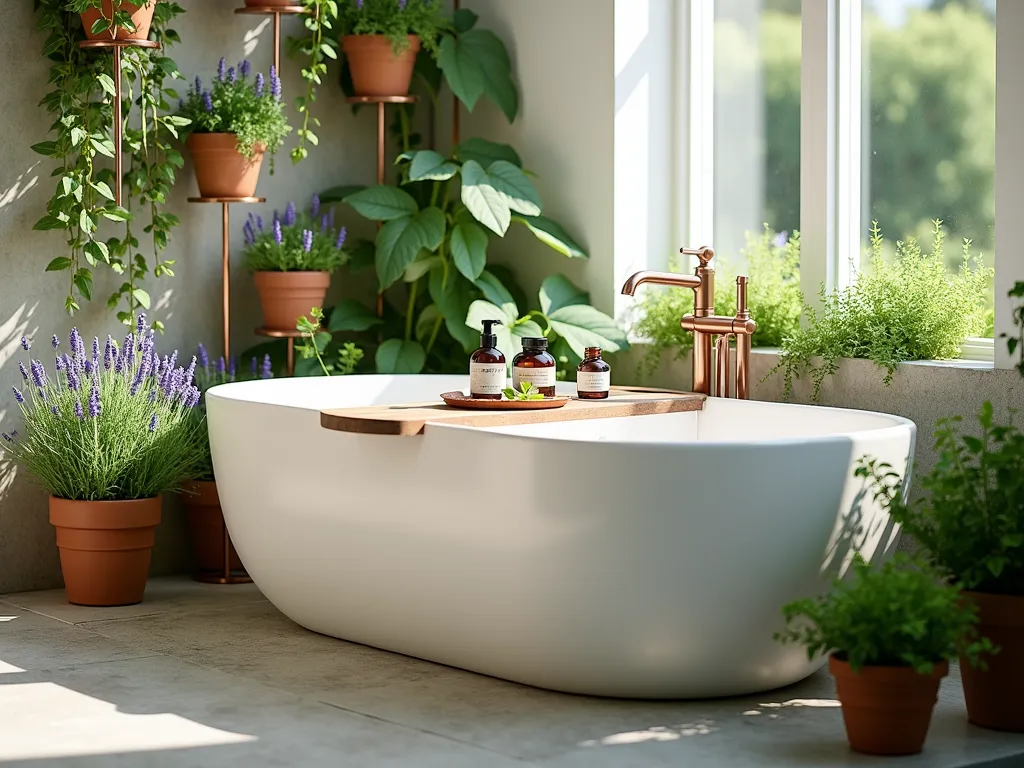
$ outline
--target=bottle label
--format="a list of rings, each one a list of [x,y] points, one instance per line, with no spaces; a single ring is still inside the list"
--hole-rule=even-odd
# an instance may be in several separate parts
[[[470,362],[470,394],[499,395],[506,386],[507,372],[505,363],[484,363]]]
[[[523,382],[528,383],[539,389],[546,387],[554,387],[556,383],[556,370],[554,366],[549,367],[513,367],[513,387],[518,390]]]
[[[610,389],[610,372],[607,371],[603,372],[577,372],[577,388],[578,392],[608,392]]]

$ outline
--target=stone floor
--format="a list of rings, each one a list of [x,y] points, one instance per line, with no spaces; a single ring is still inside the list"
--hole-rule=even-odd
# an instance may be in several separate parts
[[[794,687],[748,698],[690,702],[616,701],[551,693],[336,640],[304,630],[280,615],[253,586],[216,587],[176,578],[152,580],[143,605],[96,610],[68,605],[61,590],[0,596],[0,763],[31,766],[261,767],[266,766],[325,766],[439,768],[597,768],[825,766],[895,765],[935,768],[1024,766],[1024,738],[970,727],[966,722],[957,675],[945,680],[925,753],[896,760],[864,758],[848,751],[830,677],[822,672]]]

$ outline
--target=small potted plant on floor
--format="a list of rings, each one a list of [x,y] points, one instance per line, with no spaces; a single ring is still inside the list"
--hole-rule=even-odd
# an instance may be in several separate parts
[[[438,55],[438,38],[448,25],[439,0],[339,0],[339,11],[343,32],[341,42],[349,64],[355,94],[359,96],[403,96],[408,94],[417,54],[422,46],[434,56]]]
[[[205,397],[199,407],[192,411],[201,435],[197,470],[184,485],[184,499],[196,569],[200,573],[224,570],[224,520],[216,484],[205,414]],[[238,372],[235,359],[226,364],[222,356],[212,366],[206,348],[200,343],[196,355],[198,363],[195,373],[196,385],[204,395],[211,386],[243,380],[272,378],[272,372],[269,354],[259,365],[256,357],[252,358],[248,375]],[[237,570],[243,567],[234,547],[229,543],[229,570]]]
[[[246,266],[254,273],[254,281],[260,296],[266,329],[294,332],[298,318],[307,316],[311,307],[322,306],[330,281],[330,274],[348,259],[344,248],[346,228],[335,229],[332,212],[320,211],[319,199],[315,195],[309,212],[297,213],[294,203],[289,203],[282,218],[275,212],[270,222],[265,223],[261,217],[250,217],[244,226]]]
[[[81,19],[86,38],[90,40],[144,40],[148,39],[157,0],[140,0],[136,3],[125,0],[72,0],[67,9],[81,14]]]
[[[989,644],[974,637],[975,607],[962,601],[956,588],[943,584],[931,569],[917,567],[900,555],[877,570],[858,557],[854,564],[852,578],[836,581],[831,590],[820,598],[799,600],[783,607],[788,629],[776,636],[778,640],[806,645],[809,657],[829,653],[829,669],[835,678],[848,738],[853,750],[869,754],[894,755],[919,753],[925,741],[941,678],[948,674],[948,660],[960,651],[973,661]]]
[[[192,384],[194,363],[187,369],[175,366],[176,355],[158,358],[153,336],[141,314],[134,333],[129,333],[120,347],[108,336],[104,349],[95,337],[89,350],[76,328],[71,331],[68,352],[61,353],[56,335],[51,341],[58,354],[52,379],[39,360],[19,364],[24,384],[13,393],[25,421],[22,431],[3,435],[5,451],[49,492],[50,521],[54,525],[68,600],[74,604],[104,606],[133,604],[143,600],[155,530],[161,518],[161,493],[178,489],[183,479],[195,474],[202,433],[191,411],[199,403],[200,391]],[[29,351],[29,341],[22,337],[22,346]]]
[[[231,198],[254,196],[264,153],[276,153],[290,129],[284,116],[280,78],[272,65],[268,79],[258,72],[253,78],[248,60],[229,68],[222,57],[216,75],[208,89],[197,76],[179,110],[179,115],[190,120],[186,144],[191,154],[201,196]]]

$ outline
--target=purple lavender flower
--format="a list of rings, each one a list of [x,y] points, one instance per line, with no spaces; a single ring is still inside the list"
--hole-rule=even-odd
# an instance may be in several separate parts
[[[258,362],[257,357],[253,356],[251,360],[251,364],[250,369],[251,375],[255,376],[257,374]]]
[[[90,417],[95,418],[99,416],[102,412],[102,403],[100,397],[98,378],[93,378],[89,401],[89,411]]]
[[[312,199],[311,208],[311,216],[315,217],[319,214],[320,206],[320,199],[318,194],[314,194]]]
[[[282,95],[281,82],[275,66],[271,65],[270,70],[270,82],[271,92],[275,100],[276,101],[280,101]]]
[[[12,440],[17,438],[19,433],[19,431],[15,429],[10,434]]]
[[[305,252],[308,253],[310,252],[313,244],[313,231],[304,228],[303,233],[303,247]]]
[[[321,225],[320,229],[322,233],[328,229],[329,223],[329,218],[327,213],[323,213],[321,217]]]
[[[188,386],[192,384],[196,367],[197,361],[196,357],[194,355],[189,366],[185,371],[183,383],[182,381],[183,386]]]
[[[336,242],[336,249],[342,249],[347,237],[347,229],[343,226],[340,230]]]
[[[59,412],[57,407],[58,406],[54,405],[50,408],[52,414],[56,416],[59,416]]]
[[[196,386],[191,386],[186,389],[182,396],[182,404],[189,408],[194,408],[200,402],[201,396],[201,392]]]
[[[255,94],[258,97],[262,97],[264,88],[264,75],[261,73],[257,73],[255,80],[255,86],[254,84]]]
[[[73,327],[69,335],[69,344],[76,363],[81,366],[85,359],[85,347],[83,338],[76,327]]]
[[[235,357],[231,357],[229,361],[228,368],[228,376],[230,381],[234,381],[236,376],[237,366],[237,361]]]
[[[773,245],[777,248],[782,248],[786,246],[789,239],[788,232],[784,231],[777,233],[773,240]]]
[[[82,404],[79,400],[76,400],[74,406],[74,412],[76,417],[80,420],[84,419],[84,410]]]
[[[156,402],[157,393],[157,389],[151,389],[148,397],[148,401],[151,405]]]
[[[136,324],[136,333],[139,337],[143,336],[147,328],[146,317],[146,313],[140,312],[137,317]]]
[[[90,376],[94,374],[96,367],[91,359],[85,359],[83,368],[85,373]]]
[[[97,336],[94,336],[92,343],[92,359],[94,366],[98,364],[99,357],[100,351],[99,340]]]
[[[55,369],[58,371],[64,371],[65,369],[64,355],[58,355],[55,360]]]
[[[283,241],[283,235],[280,221],[275,219],[274,224],[274,236],[275,242],[279,245],[281,245]]]
[[[58,336],[54,333],[51,340],[51,344],[54,349],[58,349],[60,342]]]
[[[284,216],[284,224],[287,226],[293,226],[296,222],[296,208],[294,202],[289,202],[286,208]]]
[[[72,391],[78,391],[80,388],[80,379],[76,369],[71,360],[68,356],[65,356],[65,373],[66,375],[68,388]]]
[[[16,401],[20,404],[24,403],[25,401],[24,395],[16,388],[12,387],[12,388]],[[254,360],[255,362],[255,357]]]
[[[148,430],[151,433],[156,433],[158,426],[158,417],[156,413],[153,413],[149,423]]]
[[[259,374],[261,379],[270,379],[273,375],[271,359],[269,354],[265,354],[262,363]]]
[[[261,215],[256,215],[256,223],[258,231],[261,233],[264,231],[264,225],[263,220]]]
[[[272,220],[274,222],[278,222],[280,217],[277,209],[275,209],[273,213]]]
[[[18,364],[19,370],[22,376],[23,380],[27,381],[29,376],[26,368],[23,362],[19,360]]]
[[[407,1],[408,0],[398,0],[399,9],[404,11],[406,7]]]
[[[217,71],[219,80],[224,82],[226,73],[226,60],[223,56],[219,61]]]
[[[37,388],[41,389],[45,387],[47,382],[45,370],[41,362],[37,360],[33,360],[30,365],[33,382]]]
[[[13,442],[13,437],[4,431],[3,433],[0,433],[0,437],[2,437],[5,441],[9,442]]]
[[[239,69],[242,77],[245,78],[249,76],[251,69],[251,65],[248,59],[242,61],[239,65]]]
[[[209,366],[209,357],[204,345],[201,342],[198,346],[197,357],[199,366],[206,370]]]
[[[30,351],[31,345],[27,338],[23,335],[20,340],[21,346],[26,351]]]
[[[114,362],[116,355],[116,348],[115,343],[112,337],[108,335],[104,350],[104,366],[105,370],[110,370]]]
[[[233,84],[237,82],[237,75],[236,71],[234,67],[230,67],[227,71],[228,81]]]
[[[194,81],[194,90],[196,95],[202,94],[203,89],[202,82],[199,76],[197,75]]]
[[[218,359],[216,366],[216,373],[219,375],[224,375],[226,368],[225,358],[221,355]]]
[[[246,245],[253,245],[255,238],[255,234],[252,228],[251,223],[247,221],[243,227],[243,233],[244,241]]]
[[[356,5],[357,9],[362,10],[363,6],[364,0],[356,0]]]
[[[203,100],[204,108],[207,113],[211,113],[214,111],[211,93],[208,91],[204,91],[203,96]]]

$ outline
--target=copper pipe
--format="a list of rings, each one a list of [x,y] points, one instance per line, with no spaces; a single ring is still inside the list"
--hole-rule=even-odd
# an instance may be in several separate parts
[[[115,176],[115,204],[121,207],[122,199],[122,130],[121,77],[121,48],[116,46],[113,49],[113,75],[115,91],[113,109],[113,133]]]
[[[287,337],[287,366],[286,368],[287,376],[291,377],[294,372],[294,337]]]
[[[222,285],[223,303],[222,307],[223,313],[223,345],[225,361],[229,360],[230,356],[229,349],[229,321],[230,299],[230,239],[229,216],[229,204],[225,202],[222,205]]]
[[[749,399],[749,369],[751,345],[751,336],[748,334],[738,334],[736,337],[736,397],[740,399]]]
[[[273,13],[274,23],[274,52],[273,56],[275,71],[278,77],[281,78],[280,59],[280,48],[281,26],[281,15],[278,11]]]
[[[730,397],[730,370],[729,345],[730,335],[720,335],[717,340],[716,347],[716,362],[717,370],[716,374],[715,395],[719,397]]]
[[[690,288],[695,290],[701,286],[701,279],[695,276],[653,271],[642,271],[634,274],[628,278],[621,291],[623,295],[633,296],[639,286],[646,283]]]
[[[224,583],[228,583],[231,575],[230,564],[230,539],[226,525],[226,521],[222,519],[222,526],[224,546],[224,561],[223,559],[224,570],[223,575]]]
[[[377,182],[380,186],[384,184],[385,171],[385,141],[386,137],[385,122],[386,118],[385,103],[381,100],[377,105],[378,128],[377,145]],[[383,317],[383,294],[378,291],[376,305],[376,313],[378,318]]]
[[[699,333],[712,334],[749,334],[756,330],[756,324],[753,320],[730,317],[715,316],[703,317],[697,317],[691,314],[687,314],[682,319],[680,325],[685,330]]]

